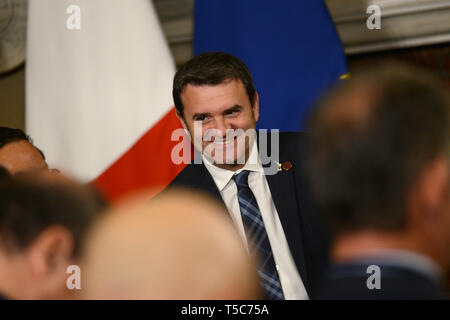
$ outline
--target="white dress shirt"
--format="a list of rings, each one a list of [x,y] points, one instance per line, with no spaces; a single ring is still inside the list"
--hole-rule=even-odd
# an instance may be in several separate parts
[[[231,176],[239,173],[244,170],[250,171],[248,179],[248,184],[254,195],[258,204],[264,223],[275,261],[284,295],[286,300],[291,300],[308,299],[307,293],[292,256],[274,203],[271,194],[259,157],[256,143],[251,144],[249,157],[243,168],[233,171],[219,168],[212,164],[206,157],[202,156],[205,166],[211,175],[234,222],[244,243],[247,246],[246,236],[237,195],[237,187]]]

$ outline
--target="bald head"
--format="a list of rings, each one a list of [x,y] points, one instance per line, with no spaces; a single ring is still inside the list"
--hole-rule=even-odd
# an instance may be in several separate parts
[[[144,199],[134,199],[119,206],[103,218],[92,231],[87,243],[85,255],[83,296],[88,299],[252,299],[259,298],[259,286],[255,269],[247,254],[237,233],[223,208],[212,200],[196,193],[181,191],[169,191],[149,202]]]

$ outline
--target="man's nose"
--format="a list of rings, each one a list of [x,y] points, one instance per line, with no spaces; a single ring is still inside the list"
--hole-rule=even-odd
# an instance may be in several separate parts
[[[219,130],[223,138],[227,137],[226,136],[226,130],[231,128],[231,127],[223,117],[216,119],[216,122],[215,129]]]

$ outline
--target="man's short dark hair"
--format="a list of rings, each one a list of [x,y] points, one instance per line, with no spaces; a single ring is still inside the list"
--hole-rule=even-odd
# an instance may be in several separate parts
[[[23,174],[11,178],[9,181],[0,184],[0,239],[3,248],[10,252],[23,251],[32,244],[43,231],[52,226],[60,226],[65,228],[72,234],[74,241],[73,257],[78,256],[87,230],[100,211],[106,205],[93,194],[88,186],[82,186],[59,182],[41,181],[34,176]]]
[[[341,85],[324,99],[313,115],[309,125],[310,136],[307,166],[306,170],[317,202],[334,233],[342,233],[371,228],[378,230],[399,230],[406,226],[406,202],[410,189],[426,165],[440,155],[450,155],[450,107],[447,93],[440,83],[424,72],[396,65],[392,65],[360,76],[356,75],[347,82]],[[349,105],[357,106],[351,109]]]
[[[15,128],[11,128],[0,126],[0,148],[10,143],[18,141],[26,141],[33,145],[36,149],[41,155],[43,159],[44,160],[45,160],[45,156],[43,152],[33,144],[33,142],[30,136],[26,134],[20,129]]]
[[[255,90],[251,74],[247,66],[242,61],[230,54],[222,52],[208,52],[196,56],[184,64],[176,73],[173,82],[173,98],[177,113],[184,118],[184,107],[182,102],[181,95],[186,86],[190,84],[195,86],[210,85],[217,85],[232,80],[240,80],[243,84],[252,107],[255,101]]]

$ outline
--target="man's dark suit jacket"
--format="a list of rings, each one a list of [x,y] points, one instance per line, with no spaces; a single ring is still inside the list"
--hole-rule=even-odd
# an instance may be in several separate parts
[[[301,133],[280,133],[279,154],[279,163],[284,164],[287,160],[293,165],[292,169],[279,171],[276,175],[267,175],[266,177],[274,203],[276,208],[292,255],[307,292],[311,297],[311,291],[321,272],[326,267],[328,248],[328,238],[322,224],[313,207],[302,171],[302,163],[304,157],[305,143],[305,135]],[[172,181],[169,187],[179,186],[193,188],[210,194],[223,202],[220,192],[204,164],[195,164],[191,163]],[[270,142],[270,135],[267,140]]]
[[[387,300],[404,300],[449,299],[443,284],[431,278],[427,275],[415,269],[392,265],[384,264],[375,260],[362,263],[352,263],[338,264],[331,266],[324,275],[317,288],[313,297],[314,299],[333,300],[372,300],[376,299]],[[368,289],[367,284],[367,279],[372,275],[366,271],[369,265],[378,265],[380,268],[380,289]]]

